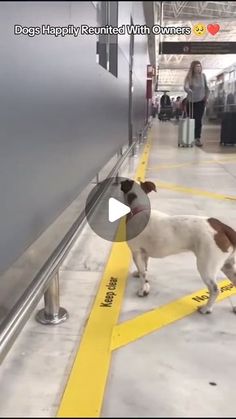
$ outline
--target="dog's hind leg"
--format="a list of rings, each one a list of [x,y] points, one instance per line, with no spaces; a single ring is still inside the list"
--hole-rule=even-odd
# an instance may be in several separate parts
[[[234,254],[229,258],[228,258],[221,269],[222,271],[228,278],[233,284],[235,287],[236,285],[236,255]]]
[[[137,267],[140,281],[140,288],[138,291],[138,295],[141,297],[146,296],[149,294],[150,290],[150,285],[147,279],[146,266],[146,256],[144,252],[140,250],[133,253],[133,259],[136,266]]]
[[[203,314],[208,314],[212,312],[213,306],[219,294],[219,290],[218,285],[216,281],[217,274],[220,269],[218,262],[211,258],[209,254],[206,253],[203,257],[199,257],[197,260],[197,267],[203,281],[206,285],[209,291],[209,298],[207,304],[199,308],[199,312]]]

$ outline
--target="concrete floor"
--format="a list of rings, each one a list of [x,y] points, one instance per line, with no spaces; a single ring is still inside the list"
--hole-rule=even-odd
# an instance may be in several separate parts
[[[102,417],[235,417],[236,410],[234,378],[236,371],[235,359],[236,316],[232,311],[229,299],[216,304],[213,314],[206,317],[196,313],[144,337],[114,352],[102,409]],[[69,372],[107,260],[111,244],[98,237],[87,227],[77,242],[61,269],[61,302],[70,312],[70,320],[58,327],[47,327],[36,324],[33,315],[0,368],[0,417],[55,417]],[[154,119],[152,128],[153,144],[146,179],[224,194],[236,195],[236,149],[228,147],[219,152],[219,129],[209,126],[204,126],[203,137],[206,142],[203,148],[177,149],[177,126],[171,122],[161,123]],[[130,275],[119,321],[126,320],[189,294],[204,287],[196,269],[194,257],[190,254],[183,254],[160,260],[150,260],[149,273],[151,292],[147,298],[141,299],[136,296],[137,283]],[[236,229],[236,202],[217,199],[160,188],[157,194],[150,194],[151,206],[170,214],[208,214],[219,218]],[[124,176],[133,175],[138,156],[132,159],[120,175]],[[236,305],[236,297],[231,297],[231,302]],[[178,167],[169,167],[172,165],[183,165]]]
[[[216,305],[211,316],[203,316],[197,313],[138,340],[114,352],[102,415],[105,417],[236,417],[236,408],[234,382],[236,371],[235,356],[236,328],[236,317],[233,313],[229,298]],[[227,156],[235,159],[235,161],[219,163],[217,161],[226,157],[220,154],[218,144],[219,130],[211,126],[204,126],[203,139],[211,141],[211,154],[207,141],[203,148],[181,149],[176,148],[177,127],[173,123],[153,123],[153,145],[148,167],[147,180],[167,182],[213,192],[236,195],[236,149],[227,147]],[[136,279],[130,277],[126,291],[120,322],[127,320],[189,294],[205,287],[197,271],[194,255],[186,253],[159,260],[149,260],[149,276],[151,284],[151,293],[146,299],[137,298],[135,294],[137,289]],[[236,202],[223,201],[161,189],[156,193],[149,194],[152,207],[170,214],[192,214],[216,216],[236,228]],[[164,166],[184,163],[193,163],[193,165],[173,168]],[[232,296],[231,303],[236,304],[236,297]],[[224,278],[222,273],[218,279]]]

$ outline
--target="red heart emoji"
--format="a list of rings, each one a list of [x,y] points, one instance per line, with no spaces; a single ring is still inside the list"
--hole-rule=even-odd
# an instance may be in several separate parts
[[[212,35],[216,35],[220,29],[220,25],[218,24],[210,24],[207,26],[208,32]]]

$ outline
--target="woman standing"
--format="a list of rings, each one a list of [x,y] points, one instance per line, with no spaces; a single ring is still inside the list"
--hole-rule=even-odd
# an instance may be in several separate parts
[[[190,66],[188,73],[185,79],[184,90],[188,93],[187,100],[187,116],[191,115],[191,109],[193,106],[193,117],[195,120],[195,144],[198,146],[202,146],[201,137],[202,123],[202,119],[204,112],[206,103],[210,92],[207,83],[206,76],[202,71],[202,67],[200,61],[193,61]]]

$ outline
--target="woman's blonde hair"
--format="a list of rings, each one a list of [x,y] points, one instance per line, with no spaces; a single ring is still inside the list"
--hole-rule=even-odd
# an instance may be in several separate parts
[[[192,61],[188,72],[185,79],[185,83],[186,81],[190,84],[191,84],[194,76],[194,70],[195,66],[200,64],[202,68],[201,62],[197,60],[193,60],[195,61]]]

